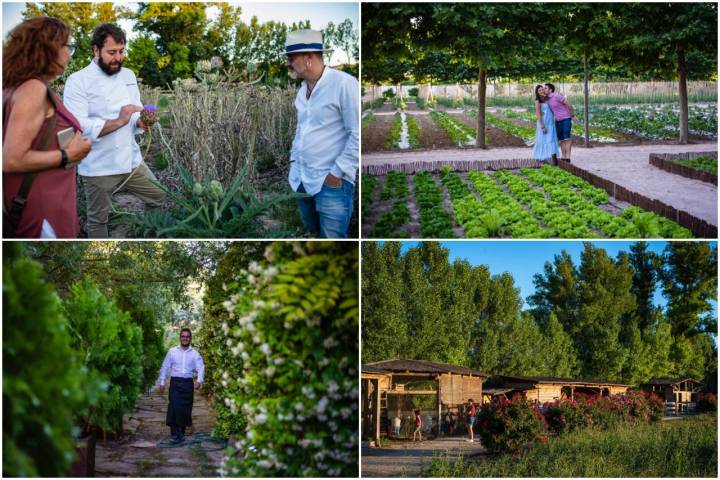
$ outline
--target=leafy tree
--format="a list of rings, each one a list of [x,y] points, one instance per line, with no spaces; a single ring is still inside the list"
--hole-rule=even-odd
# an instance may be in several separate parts
[[[625,62],[631,65],[635,71],[653,73],[655,77],[677,79],[679,86],[680,114],[679,143],[684,144],[689,140],[687,81],[689,75],[688,60],[693,58],[693,67],[700,67],[705,75],[717,75],[717,3],[674,3],[658,4],[638,2],[631,4],[616,4],[613,8],[620,18],[619,31],[625,35],[612,45],[612,54],[616,63]]]
[[[669,242],[665,248],[664,257],[664,268],[662,273],[663,291],[668,301],[667,316],[671,324],[674,336],[689,337],[703,332],[716,333],[717,329],[717,321],[711,300],[717,301],[717,248],[707,242]]]
[[[542,348],[540,354],[543,358],[544,367],[541,373],[546,376],[565,377],[572,377],[576,376],[578,368],[577,361],[577,355],[573,346],[572,338],[566,332],[554,313],[551,313],[545,325],[543,332],[544,337],[541,344]]]
[[[76,44],[76,50],[72,58],[59,82],[62,84],[69,75],[87,66],[93,57],[93,50],[91,44],[92,33],[97,26],[104,23],[113,23],[117,22],[122,9],[112,3],[106,2],[99,3],[79,2],[42,2],[40,3],[26,3],[26,8],[22,15],[24,19],[40,16],[50,16],[58,18],[70,25],[72,30],[72,36]]]
[[[388,242],[383,245],[373,242],[364,242],[362,249],[363,261],[362,278],[362,335],[363,341],[362,362],[367,363],[381,360],[407,357],[410,339],[404,299],[403,298],[404,284],[402,280],[402,272],[403,264],[400,252],[401,245],[397,242]]]
[[[654,294],[657,287],[662,261],[659,255],[649,250],[647,242],[636,242],[630,248],[629,261],[634,270],[632,292],[635,296],[637,306],[635,313],[638,320],[638,328],[641,330],[654,325],[653,321],[656,317],[655,313],[657,309],[654,305],[653,300]]]
[[[625,256],[616,262],[608,256],[606,251],[596,247],[587,242],[582,252],[578,287],[580,294],[579,314],[577,324],[569,331],[575,339],[575,343],[581,363],[581,374],[586,377],[613,380],[620,380],[622,368],[627,358],[627,353],[620,341],[621,325],[621,318],[635,308],[634,297],[630,291],[632,283],[632,270]]]
[[[544,274],[536,274],[532,277],[536,292],[527,298],[528,302],[532,307],[533,314],[540,325],[544,325],[549,321],[550,315],[554,313],[557,319],[566,330],[570,331],[576,322],[579,307],[578,276],[577,268],[569,254],[564,250],[559,255],[554,256],[553,263],[546,262],[544,266]]]

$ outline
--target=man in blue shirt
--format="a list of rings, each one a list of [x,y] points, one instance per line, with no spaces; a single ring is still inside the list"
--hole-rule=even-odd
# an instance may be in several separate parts
[[[166,424],[171,427],[171,432],[174,444],[182,443],[186,427],[192,426],[192,408],[194,397],[194,389],[199,389],[204,379],[204,363],[199,353],[190,346],[191,338],[191,331],[187,328],[183,328],[180,333],[180,346],[171,348],[168,352],[162,365],[158,381],[160,394],[164,393],[165,380],[169,370],[171,380],[169,392],[169,404],[166,419]],[[197,381],[193,381],[193,372],[197,372]]]
[[[359,163],[359,83],[353,76],[325,66],[322,53],[330,50],[323,48],[321,32],[312,30],[296,30],[288,33],[286,43],[286,65],[292,78],[302,78],[303,82],[296,97],[297,126],[290,157],[289,182],[294,191],[310,194],[299,199],[300,214],[305,228],[312,234],[327,238],[346,238],[353,207],[355,180]]]

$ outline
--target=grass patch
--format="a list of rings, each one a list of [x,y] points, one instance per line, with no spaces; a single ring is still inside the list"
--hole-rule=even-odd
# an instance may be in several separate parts
[[[641,425],[624,424],[608,431],[586,430],[551,439],[545,444],[535,443],[519,456],[505,454],[473,460],[443,456],[434,457],[423,476],[442,477],[717,477],[717,416],[705,415],[696,418]]]
[[[391,149],[398,148],[398,142],[399,144],[402,128],[402,120],[399,112],[395,113],[393,123],[389,130],[388,137],[384,145],[386,149]]]
[[[376,119],[374,118],[376,118],[372,112],[369,112],[363,116],[362,119],[361,123],[361,127],[364,128],[368,125]]]

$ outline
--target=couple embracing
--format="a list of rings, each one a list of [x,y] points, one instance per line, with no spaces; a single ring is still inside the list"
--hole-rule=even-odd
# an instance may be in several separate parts
[[[536,140],[531,158],[542,161],[551,161],[553,165],[557,165],[558,154],[562,160],[570,162],[572,142],[571,135],[572,120],[575,116],[572,107],[566,97],[556,93],[554,85],[550,83],[535,86],[535,111],[537,119],[536,134]]]

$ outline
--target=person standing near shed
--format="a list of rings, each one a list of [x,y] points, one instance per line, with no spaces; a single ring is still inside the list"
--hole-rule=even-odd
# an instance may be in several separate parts
[[[469,437],[468,442],[474,442],[474,433],[473,429],[474,421],[476,413],[476,408],[472,398],[468,400],[469,405],[467,412],[467,419],[466,421],[469,433]]]
[[[169,370],[171,378],[169,393],[169,402],[166,419],[166,424],[171,427],[172,443],[177,444],[182,443],[186,428],[192,425],[192,408],[194,397],[194,390],[199,389],[204,380],[204,363],[198,351],[190,346],[192,336],[189,328],[183,328],[180,333],[180,346],[171,348],[168,352],[163,362],[158,380],[160,394],[164,392],[165,381]],[[197,381],[193,380],[193,373],[197,371]]]

